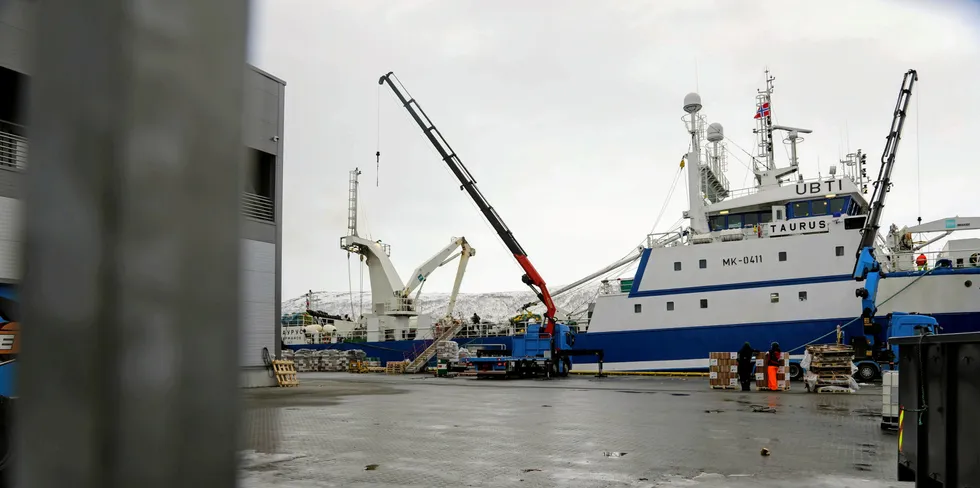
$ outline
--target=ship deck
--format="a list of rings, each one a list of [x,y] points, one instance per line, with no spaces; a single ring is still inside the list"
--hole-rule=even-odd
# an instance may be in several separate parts
[[[868,386],[853,394],[808,394],[796,382],[792,391],[775,393],[709,390],[706,378],[573,377],[559,380],[483,380],[412,375],[396,376],[337,373],[300,374],[301,387],[246,390],[246,451],[241,475],[243,487],[369,486],[376,487],[506,486],[629,487],[675,486],[710,487],[843,486],[866,487],[907,486],[895,481],[897,436],[880,430],[881,387]],[[752,405],[772,407],[776,413],[755,412]],[[761,456],[761,448],[769,448],[771,455]]]

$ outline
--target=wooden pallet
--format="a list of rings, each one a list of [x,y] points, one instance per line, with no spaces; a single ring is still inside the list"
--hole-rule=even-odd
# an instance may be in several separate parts
[[[294,387],[299,385],[294,362],[291,360],[274,360],[272,363],[278,386],[283,387]]]
[[[711,390],[712,389],[719,390],[740,390],[742,386],[738,385],[739,386],[733,385],[710,385]]]
[[[386,364],[385,374],[403,374],[409,361],[388,361]]]

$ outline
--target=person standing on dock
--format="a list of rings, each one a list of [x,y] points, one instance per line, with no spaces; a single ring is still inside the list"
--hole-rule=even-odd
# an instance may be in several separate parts
[[[778,370],[781,365],[781,351],[778,342],[773,342],[767,356],[767,370],[766,372],[767,386],[770,391],[778,390]]]
[[[749,342],[745,342],[741,349],[737,353],[737,362],[738,376],[742,391],[750,391],[750,384],[753,378],[752,376],[755,357],[757,351],[752,348]]]

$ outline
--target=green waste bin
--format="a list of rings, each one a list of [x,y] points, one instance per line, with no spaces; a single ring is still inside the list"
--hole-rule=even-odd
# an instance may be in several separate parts
[[[448,370],[448,360],[439,360],[437,366],[436,372],[437,376],[447,376]]]

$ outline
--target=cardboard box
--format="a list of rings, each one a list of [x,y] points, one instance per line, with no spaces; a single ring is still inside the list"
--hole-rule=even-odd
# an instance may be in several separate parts
[[[709,361],[709,366],[717,366],[719,365],[718,360],[718,358],[710,358]]]
[[[718,379],[718,372],[712,371],[713,372],[709,372],[709,378],[712,379]]]

